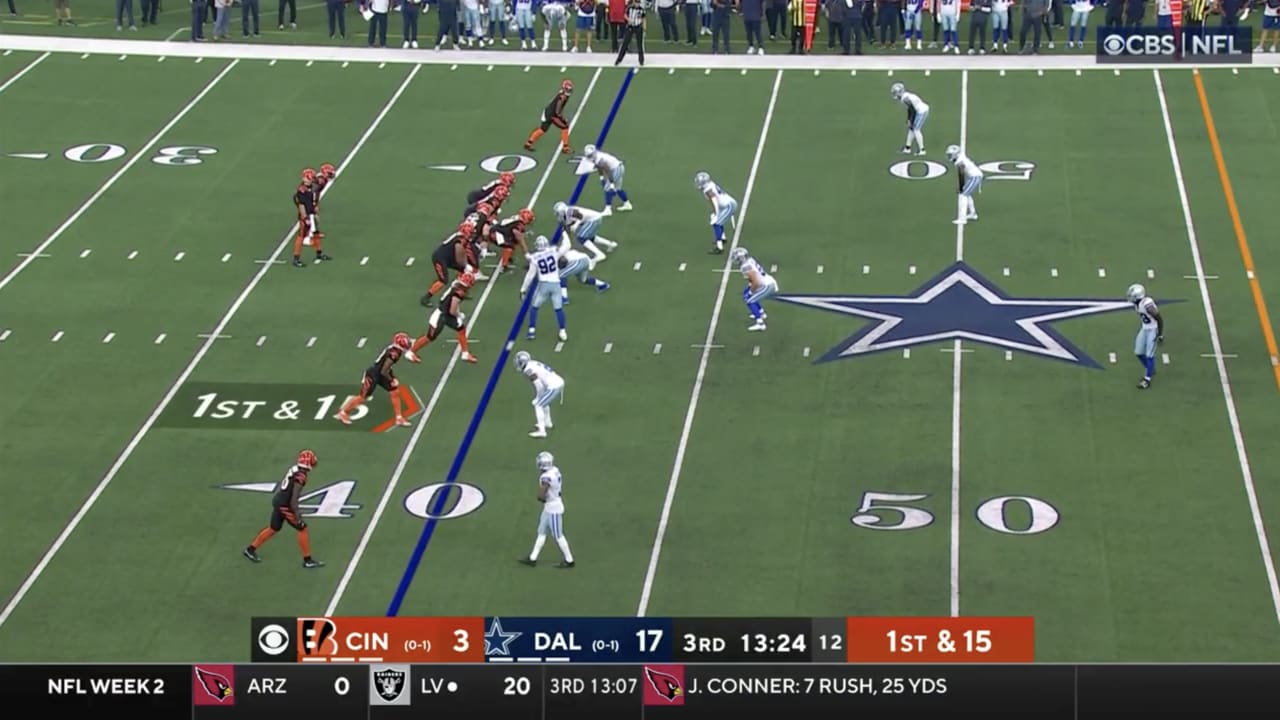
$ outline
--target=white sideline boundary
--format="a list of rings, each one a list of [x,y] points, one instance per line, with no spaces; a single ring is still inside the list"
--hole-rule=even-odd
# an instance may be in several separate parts
[[[613,67],[612,53],[575,54],[556,52],[417,50],[297,45],[265,45],[230,43],[189,43],[137,40],[67,38],[52,36],[0,35],[0,50],[111,55],[116,58],[121,55],[254,60],[287,60],[325,62],[386,63],[471,66],[566,67],[584,68]],[[1093,54],[1023,56],[1019,55],[953,56],[926,54],[766,56],[664,53],[647,53],[644,70],[665,69],[729,70],[892,71],[972,71],[1079,70],[1128,72],[1138,70],[1193,68],[1280,68],[1280,53],[1259,53],[1252,63],[1098,64]]]

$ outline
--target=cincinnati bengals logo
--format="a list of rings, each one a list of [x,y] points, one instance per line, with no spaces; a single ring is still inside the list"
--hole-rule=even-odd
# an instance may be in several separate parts
[[[194,671],[198,684],[208,696],[220,703],[224,702],[233,697],[234,689],[229,679],[218,673],[195,666]]]
[[[684,695],[680,679],[670,674],[645,667],[646,678],[653,689],[657,694],[670,702],[675,702]]]

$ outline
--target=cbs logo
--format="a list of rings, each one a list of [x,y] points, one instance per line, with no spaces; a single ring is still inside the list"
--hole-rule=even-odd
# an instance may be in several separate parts
[[[290,648],[290,635],[287,629],[278,624],[271,624],[262,628],[259,632],[257,638],[258,647],[264,653],[271,656],[278,656],[283,654]]]

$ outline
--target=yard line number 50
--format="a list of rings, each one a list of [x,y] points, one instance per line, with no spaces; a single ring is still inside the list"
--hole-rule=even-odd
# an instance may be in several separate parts
[[[1008,495],[987,499],[978,505],[975,512],[977,520],[984,526],[999,533],[1010,535],[1036,535],[1049,531],[1058,525],[1061,515],[1053,505],[1039,498],[1020,495]],[[930,495],[922,493],[893,493],[869,491],[863,494],[858,508],[850,518],[850,522],[857,527],[875,530],[912,530],[927,527],[935,521],[934,513],[915,505],[929,499]]]
[[[898,178],[909,180],[930,180],[943,177],[950,172],[950,168],[942,163],[930,160],[911,159],[897,162],[889,167],[890,174]],[[1031,162],[1020,160],[996,160],[977,164],[986,180],[1031,180],[1037,165]]]

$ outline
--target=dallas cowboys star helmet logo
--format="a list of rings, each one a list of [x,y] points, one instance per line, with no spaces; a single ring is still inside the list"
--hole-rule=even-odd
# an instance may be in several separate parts
[[[1099,369],[1099,364],[1072,344],[1050,325],[1056,321],[1132,309],[1132,304],[1122,299],[1054,298],[1013,298],[964,262],[957,262],[907,296],[809,295],[790,294],[778,295],[775,299],[802,306],[869,319],[874,321],[823,355],[815,362],[825,362],[941,341],[959,339]]]
[[[484,636],[486,657],[495,656],[510,657],[509,645],[524,633],[518,632],[505,632],[502,626],[500,618],[494,617]]]

